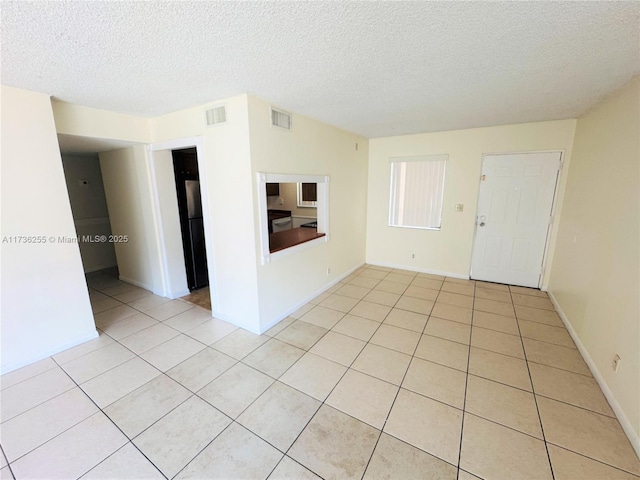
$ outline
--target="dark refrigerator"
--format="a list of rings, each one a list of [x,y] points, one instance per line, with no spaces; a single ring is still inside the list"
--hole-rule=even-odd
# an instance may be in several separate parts
[[[199,289],[208,285],[208,273],[201,199],[200,186],[195,149],[175,150],[173,154],[181,229],[184,251],[186,273],[189,290]]]
[[[191,268],[193,273],[193,288],[190,284],[190,289],[197,289],[208,285],[208,276],[206,260],[206,253],[200,191],[200,182],[197,180],[185,180],[185,186],[187,205],[188,229],[191,254],[190,263],[192,264],[187,268]]]

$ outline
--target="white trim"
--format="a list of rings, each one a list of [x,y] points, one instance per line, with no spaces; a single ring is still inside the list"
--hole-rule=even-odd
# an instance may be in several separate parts
[[[304,250],[320,243],[325,243],[330,240],[329,225],[329,196],[330,176],[312,175],[276,174],[257,172],[256,176],[258,199],[258,208],[261,256],[260,254],[261,266],[285,256]],[[325,233],[322,237],[272,253],[270,252],[269,243],[268,214],[266,188],[267,183],[301,183],[317,183],[317,215],[318,233]]]
[[[554,197],[551,210],[551,222],[548,228],[545,243],[545,247],[541,269],[541,273],[539,283],[539,288],[547,290],[548,286],[550,273],[547,268],[551,266],[549,255],[554,246],[551,243],[553,235],[559,228],[559,224],[560,212],[558,212],[559,194],[560,196],[561,183],[563,176],[563,170],[565,154],[565,150],[557,150],[560,154],[556,183],[554,191]]]
[[[152,198],[154,217],[154,229],[157,242],[159,257],[161,287],[162,289],[162,296],[169,296],[168,264],[166,246],[164,238],[164,227],[163,227],[159,193],[157,186],[158,185],[155,166],[155,162],[153,145],[148,145],[148,163],[150,182],[150,187]]]
[[[7,365],[0,366],[0,375],[2,375],[39,361],[57,354],[63,351],[81,344],[99,337],[98,331],[95,328],[94,331],[88,334],[82,336],[70,342],[65,343],[47,351],[33,356],[25,360]]]
[[[260,327],[259,331],[254,333],[262,334],[277,324],[292,313],[308,303],[312,300],[350,275],[366,264],[364,263],[360,263],[340,276],[334,279],[324,286],[317,290],[309,296],[304,299],[303,301],[299,302],[278,316],[264,327]]]
[[[391,263],[381,262],[377,262],[367,261],[366,264],[376,266],[399,269],[416,272],[419,273],[423,273],[448,277],[466,280],[471,278],[467,275],[450,272],[428,269],[418,268],[411,266]]]
[[[201,194],[205,241],[205,245],[207,257],[207,265],[212,311],[217,309],[218,303],[214,272],[215,268],[213,242],[211,238],[212,227],[210,205],[209,201],[204,147],[201,135],[154,143],[149,145],[150,151],[170,150],[195,147],[196,149]],[[173,292],[167,291],[170,283],[168,277],[168,262],[166,248],[163,247],[161,263],[162,267],[163,285],[166,293],[162,295],[171,298],[177,298],[183,291]],[[154,181],[152,187],[155,197],[154,207],[159,221],[156,225],[156,231],[162,246],[164,242],[160,211],[159,196],[154,169]]]
[[[202,141],[200,136],[195,136],[193,137],[188,137],[160,142],[153,143],[149,145],[149,146],[152,151],[165,150],[170,150],[193,147]]]
[[[640,458],[640,434],[634,430],[633,426],[620,406],[615,396],[608,386],[586,348],[582,343],[580,338],[552,292],[548,292],[550,299],[582,356],[612,409],[622,427],[638,457]]]

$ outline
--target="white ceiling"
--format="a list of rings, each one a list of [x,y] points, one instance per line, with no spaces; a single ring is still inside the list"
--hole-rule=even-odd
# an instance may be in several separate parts
[[[577,117],[603,97],[640,74],[640,2],[194,2],[69,2],[1,1],[2,84],[48,93],[60,100],[120,112],[150,117],[243,93],[253,94],[284,108],[371,137]]]

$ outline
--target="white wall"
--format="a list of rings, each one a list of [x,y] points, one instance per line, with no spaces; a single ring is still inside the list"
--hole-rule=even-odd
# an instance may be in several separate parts
[[[128,236],[128,241],[114,244],[121,279],[159,294],[163,293],[159,246],[159,238],[156,230],[154,202],[151,190],[151,184],[146,145],[137,146],[100,153],[99,155],[112,232],[115,236],[124,235]]]
[[[249,97],[249,115],[250,129],[254,227],[256,235],[253,239],[258,278],[260,330],[263,331],[285,315],[336,280],[364,262],[365,238],[368,141],[364,138],[300,115],[293,114],[291,132],[270,126],[270,104],[255,97]],[[326,175],[330,176],[329,193],[329,213],[330,241],[278,259],[265,265],[259,265],[260,249],[259,232],[261,227],[258,209],[258,194],[256,176],[257,172],[306,175]],[[327,276],[326,268],[331,268],[331,273]]]
[[[558,121],[523,124],[371,139],[369,143],[369,166],[367,222],[367,262],[400,267],[409,269],[465,277],[469,277],[482,158],[482,154],[554,150],[563,150],[566,163],[570,158],[575,124],[575,120]],[[445,178],[444,205],[442,215],[442,230],[436,231],[388,227],[390,172],[389,157],[398,156],[425,155],[429,154],[449,154]],[[551,246],[543,279],[545,285],[554,250]],[[456,203],[464,204],[464,212],[454,212]],[[558,196],[561,200],[565,179],[563,175]],[[554,225],[551,245],[558,231]]]
[[[135,142],[148,143],[151,139],[149,119],[67,103],[53,100],[52,103],[57,134],[62,134],[129,141]]]
[[[622,423],[640,455],[640,174],[640,79],[636,79],[578,119],[555,256],[550,279],[549,290],[578,338],[578,342]],[[617,374],[610,366],[616,352],[622,359]]]
[[[62,159],[65,177],[77,235],[81,238],[86,235],[95,238],[103,235],[108,237],[111,233],[108,212],[99,161],[97,154],[83,155],[77,155],[63,154]],[[112,267],[117,265],[113,244],[109,242],[88,242],[80,241],[79,246],[85,273]]]
[[[161,222],[161,233],[166,259],[167,278],[166,293],[171,299],[189,294],[184,257],[184,249],[182,239],[173,161],[171,150],[153,151],[153,162],[154,174],[157,188]]]
[[[2,237],[25,236],[45,236],[48,242],[40,244],[2,242],[1,299],[1,374],[48,356],[97,336],[85,281],[78,243],[58,243],[58,237],[72,238],[76,235],[63,171],[50,99],[43,94],[2,86],[1,91],[1,223]]]

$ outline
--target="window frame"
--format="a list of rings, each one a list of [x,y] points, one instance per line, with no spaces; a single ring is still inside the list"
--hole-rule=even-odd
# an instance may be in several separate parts
[[[297,207],[302,208],[317,208],[317,190],[316,191],[316,201],[306,200],[303,199],[303,187],[302,187],[304,183],[316,183],[314,182],[297,182]],[[317,189],[317,185],[316,188]]]
[[[281,174],[257,173],[257,180],[259,208],[259,226],[261,249],[261,264],[264,265],[280,258],[312,247],[322,243],[326,243],[330,240],[329,227],[329,188],[330,180],[329,176],[309,175]],[[271,253],[269,246],[268,215],[266,188],[266,183],[317,183],[317,232],[326,234],[324,236],[281,250]]]

